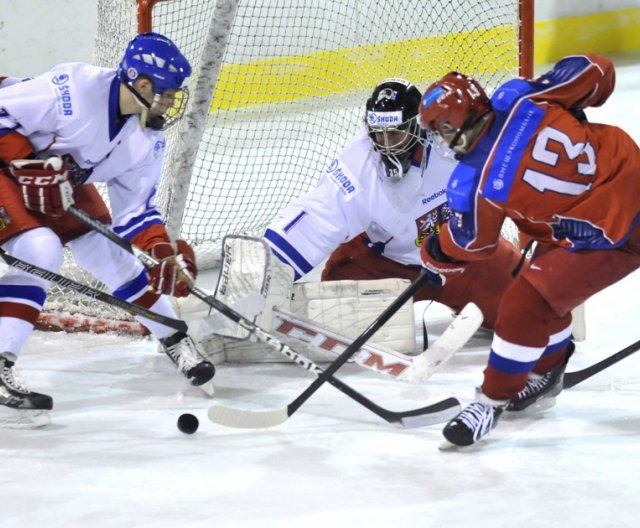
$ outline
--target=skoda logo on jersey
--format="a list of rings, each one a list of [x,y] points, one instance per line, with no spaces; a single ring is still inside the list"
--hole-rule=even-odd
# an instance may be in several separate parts
[[[69,78],[70,77],[66,74],[59,74],[61,75],[57,75],[52,78],[52,83],[59,86],[64,84],[68,82]]]
[[[326,172],[330,178],[338,188],[345,196],[349,196],[356,191],[356,187],[352,182],[350,177],[348,176],[338,160],[334,159],[330,164]]]
[[[58,101],[58,111],[61,116],[66,117],[71,117],[74,115],[71,91],[69,83],[69,76],[66,74],[59,74],[52,78],[52,82],[56,87],[56,94]]]
[[[371,111],[367,113],[367,124],[371,127],[394,127],[400,125],[402,122],[402,111],[390,112],[377,112]]]

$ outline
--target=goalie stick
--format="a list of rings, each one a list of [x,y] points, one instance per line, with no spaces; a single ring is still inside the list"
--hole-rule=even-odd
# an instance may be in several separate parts
[[[391,318],[404,303],[411,298],[427,279],[427,273],[421,273],[418,278],[411,283],[325,370],[321,370],[317,365],[310,363],[313,368],[309,369],[318,375],[317,379],[289,404],[280,408],[264,411],[248,410],[219,405],[210,407],[208,415],[213,422],[231,427],[246,428],[261,428],[272,427],[283,423],[300,408],[309,397],[314,393],[327,381],[333,384],[338,380],[332,376],[341,366],[349,360],[372,335]],[[453,398],[449,398],[431,406],[411,411],[395,412],[377,408],[385,413],[376,413],[389,422],[401,424],[408,427],[438,423],[454,416],[455,410],[460,408],[459,400]],[[344,392],[345,385],[340,382],[344,387],[337,387]]]
[[[407,299],[401,299],[424,275],[422,275],[413,283],[375,321],[331,364],[327,370],[323,371],[316,365],[312,371],[320,377],[288,405],[281,408],[265,411],[246,410],[222,405],[216,405],[211,407],[207,413],[210,420],[218,424],[238,428],[265,428],[283,424],[302,404],[315,391],[314,384],[318,387],[322,384],[321,377],[326,376],[330,369],[337,369],[336,364],[340,361],[339,367],[345,362],[344,358],[349,349],[354,348],[375,324],[380,319],[397,303],[402,300],[402,305]],[[410,411],[398,412],[386,410],[378,407],[377,414],[390,423],[398,423],[406,427],[417,427],[444,422],[456,415],[457,410],[461,409],[459,401],[455,398],[448,398],[432,405]],[[450,342],[450,335],[456,327],[455,319],[431,348],[437,350],[447,348],[440,340],[446,343]],[[364,346],[351,354],[363,351]],[[330,377],[329,381],[338,379]]]
[[[468,303],[454,321],[431,347],[416,356],[410,356],[380,345],[365,343],[352,357],[353,362],[365,368],[389,375],[399,380],[414,381],[421,381],[431,376],[468,342],[482,323],[483,315],[475,303]],[[321,324],[302,316],[274,306],[273,311],[275,323],[273,332],[285,339],[289,338],[335,354],[341,353],[350,343],[351,339]]]
[[[243,427],[270,427],[283,422],[290,416],[322,385],[327,382],[380,417],[391,423],[401,423],[407,426],[416,426],[445,421],[459,412],[461,408],[457,398],[448,398],[435,404],[415,410],[396,412],[382,408],[333,375],[378,329],[386,323],[419,288],[428,276],[423,273],[394,301],[383,312],[352,344],[324,371],[308,359],[274,337],[251,321],[220,301],[194,286],[189,289],[192,294],[230,319],[255,336],[257,340],[270,346],[304,368],[318,374],[318,378],[284,410],[254,412],[222,407],[220,411],[215,411],[216,407],[209,409],[209,417],[213,420],[221,412],[220,422],[230,426]],[[119,246],[139,258],[143,264],[150,267],[158,263],[156,259],[114,232],[110,228],[74,206],[69,206],[68,211],[81,221]],[[237,411],[234,420],[232,411]]]
[[[591,377],[612,365],[631,355],[640,349],[640,341],[636,342],[604,359],[590,366],[583,369],[565,374],[563,380],[563,389],[569,389]]]

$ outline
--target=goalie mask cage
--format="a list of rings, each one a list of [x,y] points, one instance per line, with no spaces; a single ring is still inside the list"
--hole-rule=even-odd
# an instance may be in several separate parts
[[[280,209],[309,190],[331,160],[363,125],[365,100],[376,85],[386,77],[404,77],[422,89],[452,69],[475,76],[489,90],[516,75],[533,75],[533,0],[213,0],[98,0],[98,21],[94,56],[96,65],[116,68],[128,41],[138,32],[154,30],[171,38],[188,57],[194,70],[186,116],[168,132],[166,158],[158,199],[172,237],[180,236],[195,246],[200,268],[213,267],[218,259],[221,240],[227,234],[259,235]],[[77,298],[77,303],[53,287],[46,311],[99,315],[99,319],[126,319],[125,315]],[[90,280],[68,262],[61,271],[78,280]],[[515,231],[507,236],[517,240]]]

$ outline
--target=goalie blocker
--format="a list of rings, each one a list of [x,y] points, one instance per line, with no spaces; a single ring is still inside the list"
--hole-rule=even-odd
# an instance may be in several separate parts
[[[295,314],[315,322],[349,338],[356,338],[407,286],[409,281],[401,279],[384,279],[380,280],[315,282],[293,284],[293,270],[273,256],[267,244],[260,238],[230,235],[223,240],[221,269],[215,293],[216,298],[235,309],[264,329],[275,332],[286,342],[287,328],[279,328],[286,324],[274,308]],[[261,362],[284,361],[281,355],[250,339],[247,332],[238,326],[221,321],[221,328],[201,343],[206,354],[213,354],[210,359],[218,361],[222,359],[232,362]],[[413,303],[409,300],[377,333],[370,343],[411,355],[422,351],[417,348]],[[332,361],[344,348],[342,343],[335,342],[321,335],[307,337],[304,353],[314,361]],[[209,310],[204,304],[196,299],[177,300],[177,311],[185,319],[202,316],[202,310]],[[292,341],[299,350],[301,342],[292,335]],[[256,302],[256,291],[260,294],[263,302]],[[245,302],[250,297],[252,302]]]

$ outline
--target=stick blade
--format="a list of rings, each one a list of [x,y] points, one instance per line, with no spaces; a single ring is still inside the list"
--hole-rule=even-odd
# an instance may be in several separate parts
[[[459,401],[455,398],[451,397],[429,407],[429,412],[424,414],[420,414],[413,416],[405,416],[400,420],[402,425],[406,428],[415,428],[447,422],[458,414],[462,409]]]
[[[475,303],[469,302],[433,345],[413,359],[413,366],[408,377],[411,381],[421,381],[430,377],[456,353],[461,350],[482,324],[483,314]]]
[[[273,427],[284,423],[289,417],[288,409],[286,407],[267,411],[258,411],[239,409],[218,404],[209,408],[208,413],[208,418],[214,423],[228,427],[246,429],[256,429]]]
[[[586,323],[585,304],[583,303],[572,310],[572,333],[574,341],[582,341],[586,340]]]
[[[194,318],[188,320],[189,333],[198,340],[202,340],[210,338],[214,335],[230,336],[235,337],[237,332],[229,332],[229,328],[237,328],[237,323],[224,314],[218,311],[214,311],[205,317]],[[251,319],[255,318],[257,314],[262,311],[265,305],[265,300],[263,296],[257,293],[250,293],[228,306],[232,309]]]

